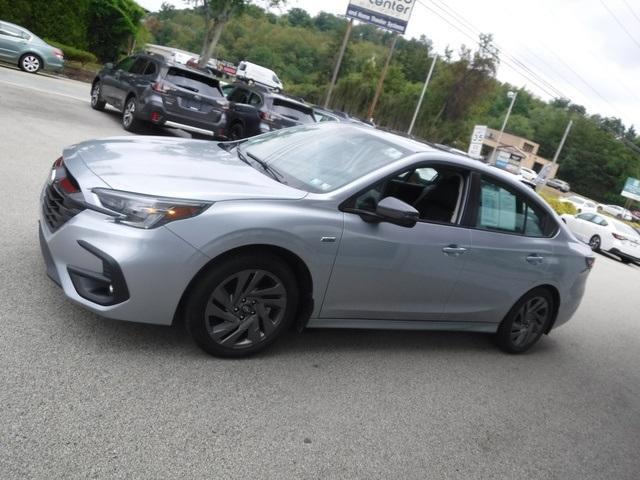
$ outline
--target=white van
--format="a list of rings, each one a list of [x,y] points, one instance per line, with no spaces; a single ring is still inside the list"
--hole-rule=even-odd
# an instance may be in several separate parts
[[[243,61],[239,63],[236,75],[237,78],[249,82],[253,82],[282,91],[283,89],[283,84],[272,70],[249,62]]]

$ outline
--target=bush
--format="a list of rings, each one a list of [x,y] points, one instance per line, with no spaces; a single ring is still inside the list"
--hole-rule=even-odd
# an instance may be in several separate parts
[[[45,39],[47,43],[62,50],[64,54],[66,60],[76,61],[82,63],[83,65],[89,63],[97,63],[97,57],[93,53],[89,52],[70,46],[62,44],[58,42],[47,39]]]
[[[577,211],[575,207],[572,203],[560,201],[558,197],[554,197],[546,194],[540,194],[545,200],[553,209],[556,213],[560,215],[565,214],[576,215]]]

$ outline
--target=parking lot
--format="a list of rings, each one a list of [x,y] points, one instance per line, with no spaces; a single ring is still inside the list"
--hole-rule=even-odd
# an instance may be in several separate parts
[[[52,164],[66,145],[87,139],[125,134],[116,111],[96,112],[89,107],[89,85],[1,67],[0,72],[0,159],[3,200],[0,260],[0,324],[0,478],[279,478],[372,478],[637,479],[640,468],[640,268],[599,254],[584,299],[576,316],[526,355],[508,356],[495,348],[489,337],[478,334],[435,332],[309,331],[300,335],[291,333],[265,353],[247,360],[224,360],[207,356],[194,345],[181,326],[157,327],[103,320],[66,301],[58,287],[46,277],[37,239],[38,194]],[[170,128],[145,133],[184,136],[190,135]]]

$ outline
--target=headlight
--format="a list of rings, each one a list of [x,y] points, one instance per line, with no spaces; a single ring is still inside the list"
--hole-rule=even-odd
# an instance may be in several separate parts
[[[147,229],[155,228],[173,221],[193,217],[203,212],[212,203],[179,199],[157,197],[107,189],[97,188],[92,190],[104,208],[120,213],[120,217],[116,218],[116,222],[133,227]]]

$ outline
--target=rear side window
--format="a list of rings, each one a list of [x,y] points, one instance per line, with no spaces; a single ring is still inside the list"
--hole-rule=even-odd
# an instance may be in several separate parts
[[[224,97],[219,87],[219,82],[215,79],[211,78],[188,71],[174,68],[170,68],[165,79],[178,87],[191,91],[196,94],[211,97]]]
[[[130,69],[130,73],[135,74],[142,74],[145,70],[147,66],[148,60],[147,60],[143,58],[137,58]]]
[[[248,104],[250,92],[241,88],[237,88],[227,95],[229,100],[234,102],[244,104]]]
[[[302,123],[315,123],[315,118],[311,109],[301,105],[276,98],[274,98],[272,108],[275,113],[280,115]]]
[[[543,237],[551,235],[556,228],[546,212],[514,191],[486,178],[481,179],[480,200],[476,222],[476,228],[485,230],[522,235],[533,237]]]
[[[143,73],[146,76],[151,76],[156,74],[157,70],[156,64],[154,62],[150,61],[145,69]]]
[[[136,57],[127,57],[117,64],[116,69],[118,70],[129,71],[134,63],[136,59]]]
[[[593,217],[597,217],[592,213],[583,213],[578,215],[577,214],[577,218],[587,221],[595,221]]]
[[[10,36],[20,38],[26,38],[26,36],[24,36],[22,31],[18,29],[5,24],[0,24],[0,33]]]

